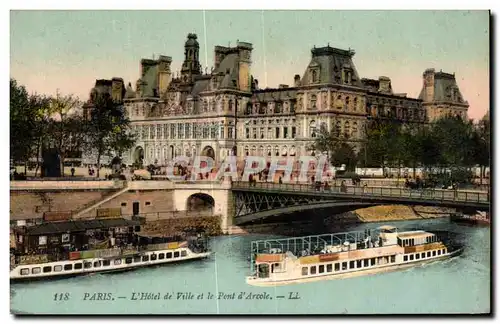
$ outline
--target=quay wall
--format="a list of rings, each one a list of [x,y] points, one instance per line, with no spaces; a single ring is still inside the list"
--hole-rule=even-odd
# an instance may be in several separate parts
[[[125,181],[68,181],[65,180],[63,181],[54,180],[56,181],[33,180],[28,181],[10,181],[10,189],[12,193],[12,191],[27,190],[33,191],[62,190],[111,190],[124,188],[125,184]]]
[[[116,191],[115,190],[71,191],[39,191],[17,190],[10,190],[10,216],[11,220],[16,220],[34,218],[42,218],[44,212],[53,211],[77,211],[99,201],[104,197]]]
[[[97,208],[121,208],[122,215],[133,215],[133,208],[135,202],[138,206],[138,214],[145,214],[154,213],[160,211],[170,211],[175,210],[173,192],[172,190],[130,190],[102,204]],[[82,218],[90,218],[95,217],[96,213],[95,209],[85,214],[81,215]]]

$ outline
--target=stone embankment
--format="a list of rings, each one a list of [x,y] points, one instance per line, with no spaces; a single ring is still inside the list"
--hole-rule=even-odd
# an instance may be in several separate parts
[[[178,236],[184,236],[185,232],[196,231],[201,231],[210,236],[216,236],[222,234],[220,222],[220,217],[216,216],[209,216],[201,217],[188,217],[164,219],[150,221],[142,226],[141,234],[149,236],[163,236],[167,237]]]

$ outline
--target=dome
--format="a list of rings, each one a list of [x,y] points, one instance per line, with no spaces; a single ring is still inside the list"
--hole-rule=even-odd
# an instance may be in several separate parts
[[[188,38],[185,43],[185,46],[192,46],[199,47],[199,43],[197,41],[197,35],[195,34],[190,33],[189,35],[188,33]]]

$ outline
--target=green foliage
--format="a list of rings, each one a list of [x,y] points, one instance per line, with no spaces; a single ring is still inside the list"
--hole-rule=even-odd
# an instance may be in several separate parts
[[[133,136],[129,134],[129,122],[124,113],[123,107],[114,104],[109,95],[96,97],[96,107],[93,111],[91,120],[86,120],[81,114],[81,102],[71,95],[65,96],[57,95],[53,98],[37,95],[29,95],[25,88],[17,84],[16,80],[10,79],[10,141],[11,145],[10,156],[14,161],[28,162],[31,157],[39,157],[42,147],[54,150],[59,156],[61,170],[64,174],[64,162],[66,158],[76,156],[75,153],[85,150],[98,150],[98,163],[102,155],[120,155],[134,145],[135,140]]]
[[[454,179],[459,182],[466,181],[471,177],[467,169],[476,165],[485,166],[489,165],[490,153],[490,123],[486,118],[475,125],[470,121],[464,121],[463,119],[451,116],[446,116],[431,124],[425,125],[407,125],[403,127],[396,122],[373,120],[368,127],[365,142],[365,146],[360,153],[360,157],[366,156],[366,165],[384,167],[387,163],[392,166],[423,167],[427,169],[436,168],[451,170],[450,179]]]
[[[88,149],[97,151],[97,163],[99,166],[101,157],[105,155],[110,156],[116,155],[121,156],[123,152],[133,147],[135,141],[135,137],[129,133],[129,120],[126,118],[123,106],[115,104],[109,94],[102,94],[94,98],[94,106],[92,110],[91,117],[88,123],[88,133],[86,145]]]
[[[29,104],[29,96],[24,86],[21,86],[17,84],[16,80],[10,78],[10,157],[15,161],[25,161],[29,159],[30,155],[30,147],[34,145],[32,130],[35,117],[34,111]]]
[[[357,162],[357,156],[352,146],[344,142],[340,142],[332,153],[330,157],[330,161],[332,165],[336,166],[340,166],[344,164],[346,165],[346,170],[351,171],[355,170]]]
[[[334,131],[328,132],[325,128],[321,128],[318,135],[315,139],[312,149],[318,151],[323,152],[327,152],[329,160],[332,165],[339,166],[345,164],[347,170],[354,170],[356,166],[357,160],[357,156],[352,146],[347,143],[342,139],[338,137],[338,134]]]

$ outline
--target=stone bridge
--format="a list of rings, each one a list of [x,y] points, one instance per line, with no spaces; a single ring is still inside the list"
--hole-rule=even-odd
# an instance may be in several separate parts
[[[329,209],[338,213],[384,204],[421,205],[455,208],[469,208],[473,210],[490,211],[489,192],[471,191],[433,190],[410,190],[402,188],[380,187],[347,187],[346,192],[341,192],[339,187],[335,187],[330,190],[317,190],[309,184],[285,184],[265,183],[231,182],[227,177],[224,181],[212,182],[204,181],[188,182],[190,181],[175,182],[158,180],[142,181],[11,181],[11,196],[17,192],[41,192],[49,190],[59,195],[63,192],[67,195],[73,193],[75,203],[82,194],[97,191],[112,190],[109,194],[96,196],[96,200],[82,206],[81,214],[89,214],[91,209],[100,208],[115,208],[121,206],[123,214],[132,214],[133,205],[140,203],[141,213],[156,212],[165,210],[188,211],[201,207],[221,217],[221,227],[225,229],[233,225],[243,225],[267,218],[310,210],[318,210]],[[26,200],[22,197],[18,197],[19,203]]]

